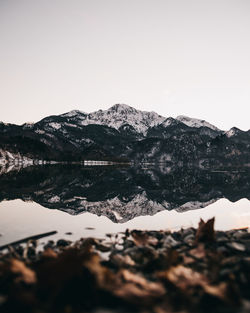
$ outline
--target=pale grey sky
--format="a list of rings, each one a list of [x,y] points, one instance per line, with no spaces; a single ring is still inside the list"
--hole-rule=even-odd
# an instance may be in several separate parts
[[[144,110],[155,111],[165,116],[176,116],[182,114],[207,120],[219,127],[225,129],[236,126],[246,130],[250,128],[250,0],[0,0],[0,120],[7,122],[22,123],[26,121],[36,121],[48,115],[61,113],[74,109],[90,112],[99,109],[105,109],[116,103],[125,103]]]

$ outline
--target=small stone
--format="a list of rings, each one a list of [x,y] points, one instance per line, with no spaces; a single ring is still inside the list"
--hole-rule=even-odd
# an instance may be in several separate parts
[[[246,247],[242,244],[235,242],[229,242],[231,243],[227,243],[227,246],[230,248],[240,251],[242,251],[242,252],[246,250]]]
[[[219,243],[224,243],[228,241],[228,239],[229,238],[225,237],[222,236],[218,238],[215,240]]]
[[[54,246],[55,242],[53,240],[49,240],[46,244],[45,246],[44,244],[44,249],[51,248]]]
[[[217,248],[217,252],[224,254],[224,253],[228,252],[228,250],[225,246],[221,246]]]
[[[71,241],[70,241],[63,239],[59,239],[57,242],[57,246],[60,247],[65,247],[69,245],[70,245]]]
[[[115,244],[115,249],[119,250],[117,251],[122,251],[123,250],[123,246],[118,244],[116,246]]]
[[[126,240],[124,244],[124,249],[128,249],[134,247],[134,242],[130,240]]]
[[[190,243],[194,241],[195,237],[194,234],[191,234],[187,235],[184,239],[184,240],[186,243]]]
[[[230,270],[232,269],[225,268],[227,269],[223,269],[220,273],[221,278],[222,277],[226,277],[230,275],[232,271]]]
[[[36,255],[36,251],[34,247],[30,247],[29,246],[27,255],[30,257],[32,257]]]
[[[172,232],[171,234],[172,238],[176,240],[177,241],[178,241],[182,240],[182,234],[181,236],[180,232]],[[166,234],[169,235],[169,234],[170,233]]]
[[[246,232],[245,232],[241,234],[240,239],[245,240],[249,240],[250,238],[250,233]]]
[[[24,248],[20,245],[15,248],[16,253],[17,253],[21,256],[23,256]]]
[[[190,228],[186,228],[188,229],[183,229],[182,232],[183,237],[189,236],[190,235],[194,235],[194,229]]]
[[[244,231],[239,231],[235,233],[234,233],[233,237],[238,240],[243,239],[250,239],[250,233],[248,233]]]
[[[172,247],[176,247],[180,245],[180,243],[174,239],[171,235],[169,235],[164,239],[163,244],[162,246],[165,247],[169,248]]]

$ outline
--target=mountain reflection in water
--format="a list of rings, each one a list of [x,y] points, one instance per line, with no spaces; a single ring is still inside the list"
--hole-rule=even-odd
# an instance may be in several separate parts
[[[205,207],[221,198],[225,198],[233,202],[245,198],[250,199],[250,171],[247,167],[227,170],[212,170],[189,167],[167,167],[163,166],[139,167],[86,167],[74,165],[52,165],[46,166],[29,167],[15,171],[3,172],[0,176],[0,201],[19,199],[33,201],[47,208],[60,210],[75,215],[85,212],[107,217],[115,223],[124,223],[138,216],[152,215],[164,210],[174,210],[181,212]]]

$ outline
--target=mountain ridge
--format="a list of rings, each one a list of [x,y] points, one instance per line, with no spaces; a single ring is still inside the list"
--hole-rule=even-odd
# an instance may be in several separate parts
[[[100,110],[89,113],[75,110],[58,115],[53,115],[46,117],[35,123],[27,123],[20,125],[0,123],[0,150],[22,155],[29,158],[44,159],[61,161],[102,160],[115,160],[143,162],[177,162],[181,161],[188,162],[199,161],[203,159],[224,159],[242,162],[250,162],[250,132],[246,132],[233,128],[227,132],[220,129],[204,120],[180,116],[176,118],[170,117],[166,118],[154,112],[141,111],[125,104],[116,104],[106,110]]]

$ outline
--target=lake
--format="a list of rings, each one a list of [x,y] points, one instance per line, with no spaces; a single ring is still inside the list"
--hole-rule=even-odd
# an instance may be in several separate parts
[[[216,229],[225,230],[250,226],[250,168],[204,169],[193,167],[169,167],[162,165],[147,165],[121,167],[105,166],[49,165],[14,169],[10,168],[2,169],[0,177],[0,246],[25,237],[55,230],[59,232],[52,239],[65,238],[72,240],[87,236],[104,237],[106,233],[123,231],[127,229],[151,229],[155,230],[164,229],[177,230],[183,227],[196,226],[201,218],[206,219],[215,216],[216,220],[215,225]]]

